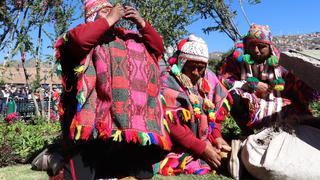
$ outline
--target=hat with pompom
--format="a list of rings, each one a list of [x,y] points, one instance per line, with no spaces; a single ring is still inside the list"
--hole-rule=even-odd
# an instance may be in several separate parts
[[[111,8],[113,7],[112,4],[110,4],[108,0],[83,0],[83,1],[85,8],[85,21],[88,22],[92,22],[94,21],[97,14],[100,10],[107,7],[107,8]]]
[[[203,39],[192,34],[189,37],[180,41],[177,46],[177,50],[175,53],[172,57],[168,59],[168,61],[171,67],[171,71],[176,75],[180,74],[183,68],[184,64],[188,61],[194,61],[199,62],[208,63],[209,58],[208,47],[204,40]]]
[[[203,39],[192,34],[188,37],[188,38],[181,41],[178,45],[178,50],[180,50],[180,53],[178,58],[188,60],[201,62],[208,63],[209,58],[208,47],[204,40]]]

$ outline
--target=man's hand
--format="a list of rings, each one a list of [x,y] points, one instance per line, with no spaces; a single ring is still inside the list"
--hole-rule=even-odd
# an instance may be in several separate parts
[[[267,84],[263,82],[258,82],[258,83],[255,89],[254,88],[255,92],[254,90],[256,96],[260,98],[266,98],[269,93],[271,92],[268,84]],[[241,88],[243,90],[247,92],[252,92],[253,90],[249,87],[249,83],[245,83]]]
[[[222,137],[217,138],[215,139],[217,143],[217,145],[216,145],[218,150],[223,151],[231,151],[231,148],[225,141]]]
[[[129,20],[136,24],[139,28],[144,28],[146,24],[145,23],[144,19],[142,18],[140,14],[137,10],[130,6],[125,6],[125,14],[124,18]]]
[[[266,98],[269,93],[270,93],[269,90],[270,90],[268,84],[261,82],[260,81],[257,85],[255,93],[257,97],[262,98]]]
[[[114,25],[114,24],[120,20],[121,18],[125,16],[125,11],[122,5],[118,3],[111,9],[111,10],[106,17],[105,17],[110,26]]]
[[[221,158],[219,154],[220,151],[214,147],[212,146],[210,142],[207,142],[205,150],[202,155],[202,159],[207,162],[210,166],[214,168],[218,168],[221,164],[221,162],[220,164]]]

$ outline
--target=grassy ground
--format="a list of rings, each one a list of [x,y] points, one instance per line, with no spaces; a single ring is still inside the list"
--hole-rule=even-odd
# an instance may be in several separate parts
[[[47,180],[48,178],[47,174],[44,172],[38,171],[34,171],[30,169],[32,167],[29,165],[18,165],[14,166],[11,166],[3,168],[0,168],[0,180]],[[152,179],[156,180],[210,180],[230,180],[230,178],[225,177],[212,174],[209,174],[204,176],[184,175],[172,177],[157,176]]]
[[[47,174],[44,172],[39,171],[35,171],[31,170],[31,165],[18,165],[16,166],[9,166],[4,168],[0,168],[0,180],[47,180],[48,178]]]

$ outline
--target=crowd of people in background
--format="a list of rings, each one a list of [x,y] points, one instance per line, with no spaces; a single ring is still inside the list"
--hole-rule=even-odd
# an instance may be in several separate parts
[[[27,112],[34,116],[34,108],[33,101],[32,92],[27,86],[23,85],[7,84],[3,84],[5,85],[0,86],[0,115],[5,116],[14,112],[19,116],[23,118]],[[51,108],[55,115],[58,115],[58,110],[57,106],[59,101],[59,98],[61,93],[61,89],[59,85],[55,85],[50,91],[50,86],[43,86],[39,88],[33,93],[34,97],[39,105],[42,99],[45,103],[46,107],[48,107],[48,101],[51,97]],[[46,111],[47,111],[47,108],[43,107]],[[10,110],[9,107],[13,107]]]

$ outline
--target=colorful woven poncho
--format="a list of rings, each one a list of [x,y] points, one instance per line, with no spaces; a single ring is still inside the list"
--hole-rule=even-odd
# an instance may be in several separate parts
[[[190,100],[189,95],[186,88],[181,85],[181,84],[174,74],[168,72],[164,72],[161,77],[162,81],[162,94],[166,103],[166,119],[171,122],[183,124],[187,125],[198,139],[205,141],[209,141],[214,144],[215,138],[213,134],[214,129],[218,127],[216,123],[220,124],[224,120],[230,109],[229,103],[228,92],[220,83],[216,76],[210,70],[206,70],[206,73],[204,77],[209,83],[211,87],[207,97],[215,105],[214,112],[214,117],[209,117],[209,112],[203,108],[203,103],[204,99],[199,90],[199,85],[201,85],[201,78],[198,82],[198,84],[193,87],[191,91],[197,96],[200,102],[198,107],[201,111],[200,118],[197,117],[193,105]],[[181,147],[178,147],[179,150],[169,154],[166,158],[155,166],[155,172],[164,175],[174,175],[182,173],[189,174],[205,174],[211,171],[210,166],[202,160],[194,156],[189,152]]]
[[[63,47],[68,41],[67,35],[57,41],[56,47],[58,60],[61,66],[57,66],[62,70],[62,79],[64,90],[60,107],[61,118],[64,130],[71,140],[87,140],[99,138],[104,140],[111,139],[119,142],[123,141],[137,143],[144,145],[156,144],[167,150],[171,149],[171,144],[163,125],[163,111],[160,100],[159,95],[160,88],[159,69],[156,59],[148,52],[139,35],[131,31],[119,31],[119,34],[113,39],[107,39],[100,45],[98,45],[78,64],[72,61],[72,57],[64,53]]]

